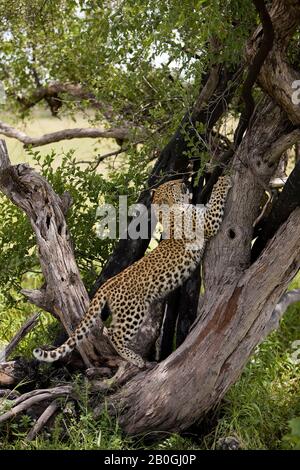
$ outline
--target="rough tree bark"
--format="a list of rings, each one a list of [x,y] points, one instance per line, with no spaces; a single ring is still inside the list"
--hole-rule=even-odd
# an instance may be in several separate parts
[[[102,128],[78,128],[66,129],[43,135],[39,137],[30,137],[25,133],[1,121],[0,122],[0,134],[5,136],[14,138],[23,143],[25,148],[30,147],[36,147],[45,145],[63,140],[68,140],[76,138],[109,138],[123,140],[128,140],[131,138],[132,132],[130,128],[123,127],[106,129]],[[140,137],[145,137],[146,133],[141,130]],[[138,136],[137,140],[139,140]]]

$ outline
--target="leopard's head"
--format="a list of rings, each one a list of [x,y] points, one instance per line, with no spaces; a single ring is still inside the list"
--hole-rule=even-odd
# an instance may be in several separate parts
[[[157,219],[165,231],[170,230],[170,234],[172,233],[175,226],[175,214],[181,213],[183,209],[185,210],[186,205],[190,203],[191,198],[191,194],[186,186],[181,179],[179,180],[175,180],[169,181],[161,185],[156,189],[152,191],[152,208]]]
[[[183,203],[188,204],[191,198],[191,194],[185,184],[180,178],[176,180],[172,180],[162,184],[157,188],[152,190],[152,203],[159,206],[164,205],[171,206],[175,204],[181,204]]]

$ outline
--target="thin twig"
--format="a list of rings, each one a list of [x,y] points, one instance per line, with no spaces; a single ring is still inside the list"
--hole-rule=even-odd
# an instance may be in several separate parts
[[[121,148],[117,150],[101,155],[99,155],[93,160],[87,161],[85,160],[81,161],[77,161],[78,164],[86,164],[90,165],[92,170],[95,170],[99,165],[99,164],[107,158],[112,157],[110,156],[115,156],[126,151],[129,147],[124,147],[126,148]]]

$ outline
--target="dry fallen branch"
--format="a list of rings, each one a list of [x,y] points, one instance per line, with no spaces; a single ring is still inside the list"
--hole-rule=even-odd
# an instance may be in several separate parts
[[[33,440],[49,420],[59,408],[59,404],[57,401],[53,401],[44,411],[40,416],[32,428],[29,432],[26,437],[26,440],[29,441]]]
[[[0,416],[0,423],[2,423],[9,419],[13,418],[19,414],[26,411],[36,404],[46,400],[52,400],[59,397],[66,396],[70,396],[72,392],[72,386],[68,385],[45,390],[41,390],[32,392],[26,394],[27,398],[21,402],[17,399],[15,403],[19,403],[18,405],[14,404],[13,408]],[[41,393],[35,393],[39,391]]]
[[[25,322],[17,333],[6,347],[2,353],[0,351],[0,362],[5,361],[7,360],[9,356],[19,343],[35,326],[37,324],[40,313],[36,313],[33,315]]]

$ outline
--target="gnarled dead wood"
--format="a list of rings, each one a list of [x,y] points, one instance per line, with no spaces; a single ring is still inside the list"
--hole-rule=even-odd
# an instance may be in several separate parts
[[[84,286],[75,260],[70,237],[67,226],[64,213],[66,209],[65,198],[62,202],[61,197],[55,193],[47,181],[26,164],[11,166],[9,160],[4,141],[2,141],[0,147],[0,189],[11,201],[25,212],[29,218],[37,240],[40,261],[45,283],[42,289],[32,291],[24,290],[23,293],[28,299],[60,319],[69,336],[88,309],[89,303],[88,295]],[[80,348],[78,348],[86,365],[90,366],[101,354],[103,358],[106,354],[113,355],[114,353],[107,341],[99,332],[103,326],[99,318],[98,328]]]

